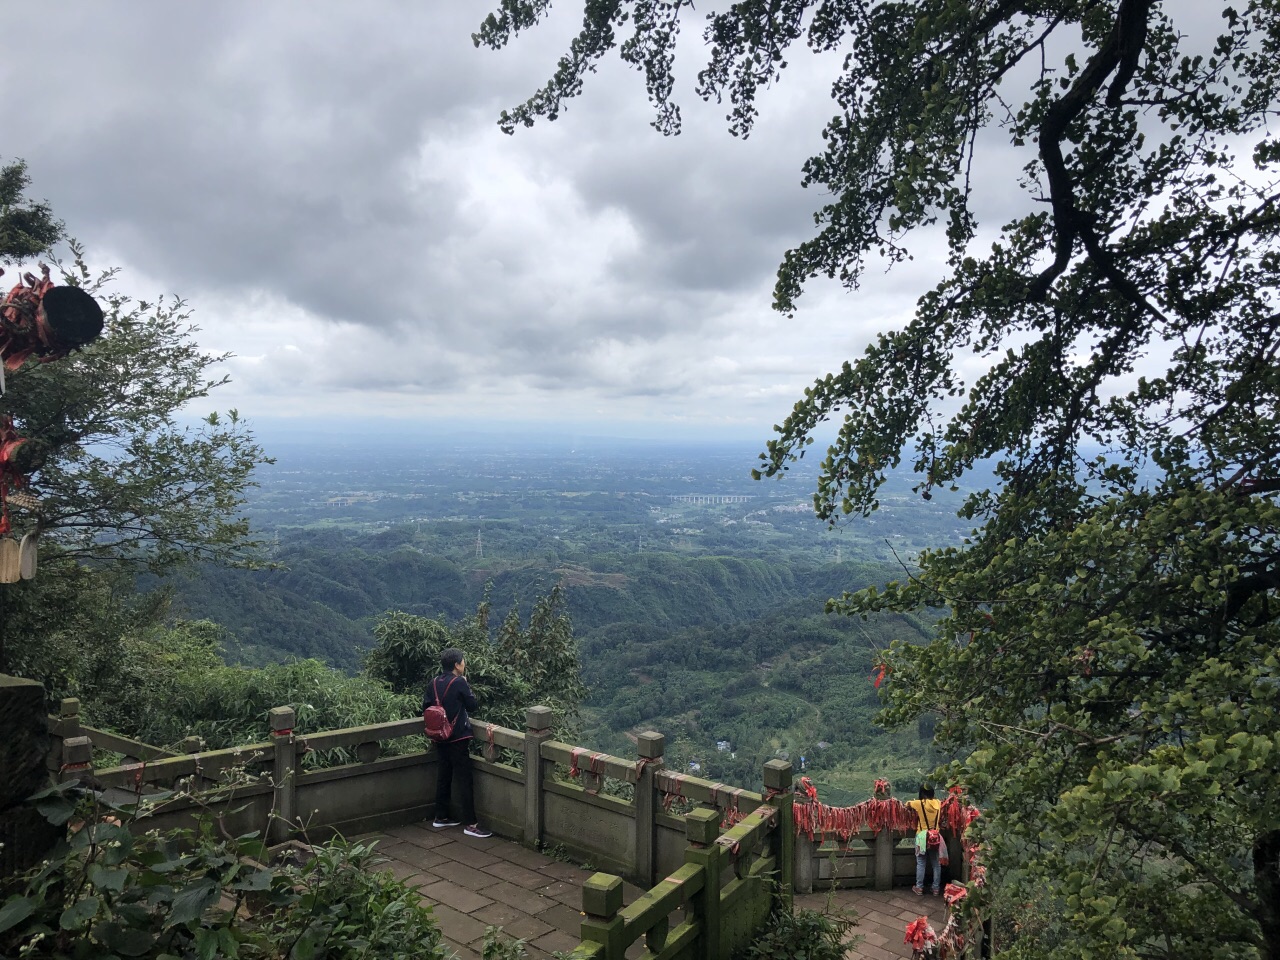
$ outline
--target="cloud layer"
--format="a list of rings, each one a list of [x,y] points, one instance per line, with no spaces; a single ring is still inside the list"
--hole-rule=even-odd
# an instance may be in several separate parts
[[[812,232],[811,213],[824,199],[799,188],[801,162],[820,148],[831,64],[800,56],[779,87],[763,94],[758,131],[743,143],[726,134],[722,108],[683,96],[686,133],[664,139],[651,130],[641,78],[615,60],[605,64],[561,120],[506,137],[495,126],[499,110],[527,98],[548,76],[575,25],[564,12],[502,53],[474,49],[470,37],[484,11],[470,2],[435,0],[431,3],[40,3],[30,13],[58,34],[59,57],[51,65],[41,44],[16,44],[0,63],[9,108],[26,118],[10,126],[3,153],[28,160],[36,194],[49,200],[98,265],[123,265],[122,289],[143,296],[174,292],[190,300],[206,347],[236,353],[223,403],[253,415],[389,415],[433,419],[632,421],[761,432],[785,415],[806,384],[858,352],[874,331],[903,321],[917,295],[941,276],[942,263],[926,241],[917,260],[888,276],[871,275],[856,296],[819,282],[806,294],[799,317],[787,320],[769,310],[773,272],[783,252]],[[696,35],[686,45],[683,73],[691,78],[702,52]]]

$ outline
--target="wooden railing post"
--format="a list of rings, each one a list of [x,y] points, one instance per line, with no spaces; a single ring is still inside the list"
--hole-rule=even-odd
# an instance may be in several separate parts
[[[792,788],[792,766],[790,761],[775,759],[764,763],[763,780],[768,800],[778,811],[779,818],[776,841],[781,896],[788,912],[792,906],[794,873],[794,794]]]
[[[693,915],[701,926],[701,948],[698,953],[702,960],[727,960],[721,957],[721,848],[716,844],[721,817],[720,810],[698,808],[685,815],[687,844],[684,861],[703,868],[705,880],[701,890],[691,900]]]
[[[274,748],[273,780],[274,790],[273,817],[268,830],[269,839],[273,842],[282,842],[288,839],[296,821],[295,796],[297,758],[293,731],[296,720],[295,710],[290,707],[276,707],[269,710],[270,741]]]
[[[602,873],[596,873],[583,882],[582,901],[585,917],[581,924],[581,939],[599,944],[603,947],[603,960],[624,960],[626,946],[624,942],[625,920],[619,914],[623,899],[623,880],[619,877]]]
[[[656,813],[658,808],[654,779],[655,771],[661,768],[666,741],[662,734],[652,731],[640,733],[637,739],[637,750],[639,759],[637,779],[634,792],[635,814],[635,873],[639,884],[646,888],[653,886],[656,878]]]
[[[552,724],[553,712],[548,706],[540,705],[526,709],[525,751],[524,762],[525,781],[524,844],[535,845],[541,843],[544,824],[544,803],[545,767],[541,754],[541,745],[553,736]]]

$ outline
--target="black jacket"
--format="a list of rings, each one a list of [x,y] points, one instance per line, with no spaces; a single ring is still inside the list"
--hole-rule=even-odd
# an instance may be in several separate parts
[[[450,673],[440,675],[433,679],[424,695],[423,710],[437,702],[437,694],[448,718],[453,724],[453,731],[447,742],[455,742],[472,738],[473,732],[468,712],[478,708],[478,703],[465,677],[457,676]]]

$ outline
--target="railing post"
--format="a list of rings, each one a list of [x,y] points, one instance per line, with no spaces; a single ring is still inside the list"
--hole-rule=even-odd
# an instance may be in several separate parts
[[[948,869],[950,877],[962,883],[967,883],[969,879],[967,859],[964,855],[962,838],[959,832],[954,832],[950,836],[944,835],[950,864]]]
[[[51,745],[48,755],[47,765],[50,773],[57,777],[62,763],[62,741],[68,738],[80,736],[80,701],[76,698],[63,698],[59,704],[57,718],[53,728]]]
[[[641,886],[647,888],[652,887],[655,881],[656,861],[656,817],[657,805],[654,778],[656,770],[661,768],[666,741],[662,734],[652,731],[640,733],[637,739],[637,750],[639,758],[637,779],[634,792],[635,812],[635,872]]]
[[[878,891],[891,890],[893,882],[893,866],[895,839],[892,828],[886,826],[875,835],[874,842],[874,888]]]
[[[66,829],[50,825],[34,808],[25,804],[27,798],[48,786],[52,748],[43,686],[38,682],[0,674],[0,783],[0,879],[37,864]],[[61,764],[60,750],[55,763]]]
[[[528,846],[541,843],[544,824],[544,764],[541,753],[541,745],[553,736],[552,724],[553,712],[548,706],[540,705],[526,709],[526,725],[524,746],[525,802],[523,840]]]
[[[62,758],[58,778],[59,782],[89,778],[93,775],[92,757],[93,747],[91,739],[85,735],[62,739]]]
[[[695,918],[702,928],[700,957],[704,960],[721,960],[721,921],[720,902],[721,880],[721,848],[716,844],[721,816],[720,810],[697,808],[685,816],[687,844],[684,862],[701,866],[704,873],[704,883],[701,891],[692,898],[691,905]]]
[[[582,901],[585,918],[581,924],[581,939],[603,945],[604,960],[624,960],[626,946],[624,942],[625,920],[618,914],[622,906],[623,894],[623,880],[619,877],[602,873],[596,873],[583,882]]]
[[[778,811],[779,819],[776,845],[781,892],[787,911],[792,909],[794,871],[794,794],[792,790],[792,767],[790,761],[775,759],[764,763],[763,780],[768,800]]]
[[[296,750],[293,730],[296,720],[295,710],[290,707],[276,707],[269,710],[270,740],[274,748],[273,778],[274,792],[274,815],[267,834],[272,842],[282,842],[288,839],[296,820],[295,797],[296,775]]]
[[[815,841],[809,838],[808,834],[802,834],[795,837],[795,846],[794,850],[795,864],[793,878],[793,892],[803,894],[813,892],[816,876],[816,856]]]

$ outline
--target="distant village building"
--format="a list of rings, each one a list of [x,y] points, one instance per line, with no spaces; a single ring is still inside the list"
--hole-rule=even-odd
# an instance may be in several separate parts
[[[747,495],[716,495],[671,495],[671,500],[683,503],[708,504],[718,504],[745,503],[755,498]]]
[[[718,752],[729,752],[731,749],[730,741],[726,740],[719,740],[715,742]]]

